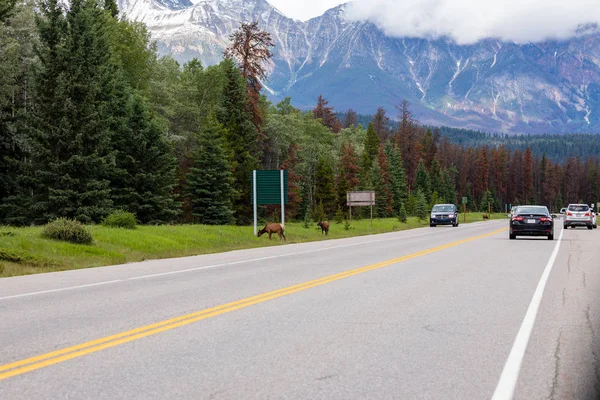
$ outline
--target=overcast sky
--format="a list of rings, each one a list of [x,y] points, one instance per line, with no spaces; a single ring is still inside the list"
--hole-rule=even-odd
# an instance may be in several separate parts
[[[431,37],[448,36],[460,44],[470,44],[485,38],[495,37],[503,40],[521,43],[542,41],[548,39],[565,39],[573,36],[577,29],[590,24],[600,25],[600,0],[354,0],[348,10],[348,17],[355,20],[371,20],[390,36]],[[337,0],[268,0],[275,6],[290,17],[302,20],[321,15],[324,11],[344,2]]]

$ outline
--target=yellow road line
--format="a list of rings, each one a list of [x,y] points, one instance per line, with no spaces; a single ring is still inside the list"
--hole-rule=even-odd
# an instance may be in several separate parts
[[[370,271],[406,261],[480,239],[492,236],[507,230],[504,228],[493,232],[457,241],[379,263],[358,268],[269,292],[181,316],[124,332],[44,354],[0,366],[0,380],[5,379],[69,360],[122,344],[160,333],[196,322],[291,294]]]

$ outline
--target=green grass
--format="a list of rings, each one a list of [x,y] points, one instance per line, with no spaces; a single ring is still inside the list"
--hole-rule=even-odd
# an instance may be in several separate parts
[[[166,226],[141,226],[134,230],[121,229],[97,225],[88,227],[94,238],[92,245],[73,244],[42,238],[41,227],[18,228],[0,227],[0,277],[5,277],[128,263],[152,259],[173,258],[251,248],[281,245],[276,235],[269,241],[267,235],[260,238],[253,237],[253,227],[184,225]],[[427,226],[427,221],[419,221],[415,218],[409,218],[408,223],[404,224],[395,219],[375,219],[371,229],[369,220],[352,221],[351,230],[344,230],[344,224],[332,223],[328,237],[323,236],[314,223],[307,229],[299,222],[286,224],[287,244],[342,238],[397,231]],[[469,213],[466,222],[482,221],[481,213]],[[506,214],[494,214],[492,218],[506,218]]]

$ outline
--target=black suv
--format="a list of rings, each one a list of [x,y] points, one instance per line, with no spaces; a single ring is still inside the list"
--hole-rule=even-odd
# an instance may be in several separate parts
[[[430,227],[434,227],[438,225],[451,225],[455,227],[459,226],[459,220],[458,211],[457,207],[453,204],[437,204],[432,208],[430,218]]]

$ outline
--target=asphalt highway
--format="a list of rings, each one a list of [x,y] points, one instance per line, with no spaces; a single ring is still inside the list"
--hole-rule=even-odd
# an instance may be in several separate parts
[[[22,277],[0,279],[0,399],[496,399],[598,399],[600,393],[600,230],[565,229],[558,222],[554,241],[538,238],[508,241],[507,220],[448,227],[426,228],[382,235],[267,248]]]

